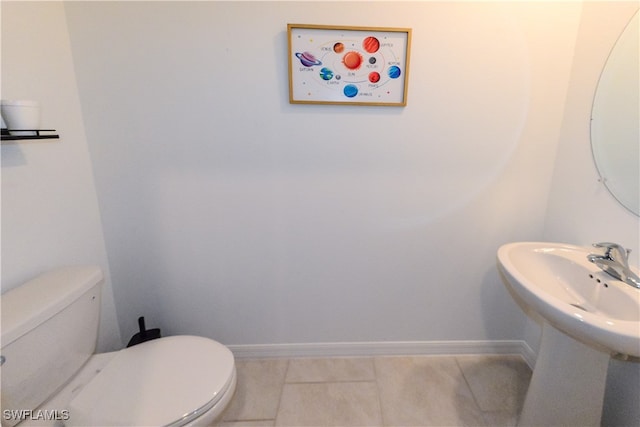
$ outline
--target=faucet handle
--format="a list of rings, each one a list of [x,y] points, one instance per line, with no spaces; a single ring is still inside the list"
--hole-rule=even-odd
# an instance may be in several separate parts
[[[601,242],[599,243],[594,243],[593,246],[597,248],[604,248],[606,257],[612,258],[611,255],[612,251],[613,251],[623,258],[621,261],[627,261],[631,249],[627,249],[616,243],[608,242]]]
[[[617,246],[621,246],[616,243],[608,242],[600,242],[598,243],[593,243],[592,246],[599,248],[612,248]]]

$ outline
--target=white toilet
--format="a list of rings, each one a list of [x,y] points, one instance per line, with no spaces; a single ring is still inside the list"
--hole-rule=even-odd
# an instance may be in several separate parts
[[[25,425],[88,426],[207,426],[215,422],[232,399],[236,385],[236,373],[233,354],[222,344],[207,338],[192,336],[174,336],[156,339],[115,352],[95,354],[100,310],[100,300],[103,275],[99,267],[69,267],[46,273],[2,295],[0,376],[2,380],[2,425],[9,427],[21,422]]]

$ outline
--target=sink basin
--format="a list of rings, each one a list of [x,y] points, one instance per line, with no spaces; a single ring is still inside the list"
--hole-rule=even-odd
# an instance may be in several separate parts
[[[640,291],[606,274],[595,265],[587,260],[587,255],[596,251],[596,249],[565,244],[534,242],[519,242],[503,245],[498,251],[499,266],[512,290],[525,304],[538,313],[548,322],[556,328],[579,341],[607,352],[640,357]]]
[[[640,357],[640,291],[608,275],[586,258],[596,249],[565,244],[534,242],[504,244],[498,251],[498,266],[514,298],[543,317],[542,332],[535,367],[518,422],[518,427],[561,426],[600,427],[608,366],[611,354]]]

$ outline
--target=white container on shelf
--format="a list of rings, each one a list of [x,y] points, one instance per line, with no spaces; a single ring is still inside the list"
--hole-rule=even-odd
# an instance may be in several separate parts
[[[40,125],[40,106],[37,101],[23,100],[2,100],[0,104],[2,116],[6,125],[9,130],[11,135],[36,135]]]

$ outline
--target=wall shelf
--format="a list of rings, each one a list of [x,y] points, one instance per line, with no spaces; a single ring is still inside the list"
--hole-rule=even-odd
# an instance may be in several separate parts
[[[35,135],[11,135],[9,129],[3,129],[2,128],[0,138],[3,144],[6,140],[6,142],[23,140],[30,140],[53,139],[59,139],[59,135],[51,133],[56,131],[52,129],[35,129],[33,130],[29,129],[20,131],[26,131],[35,132]]]

